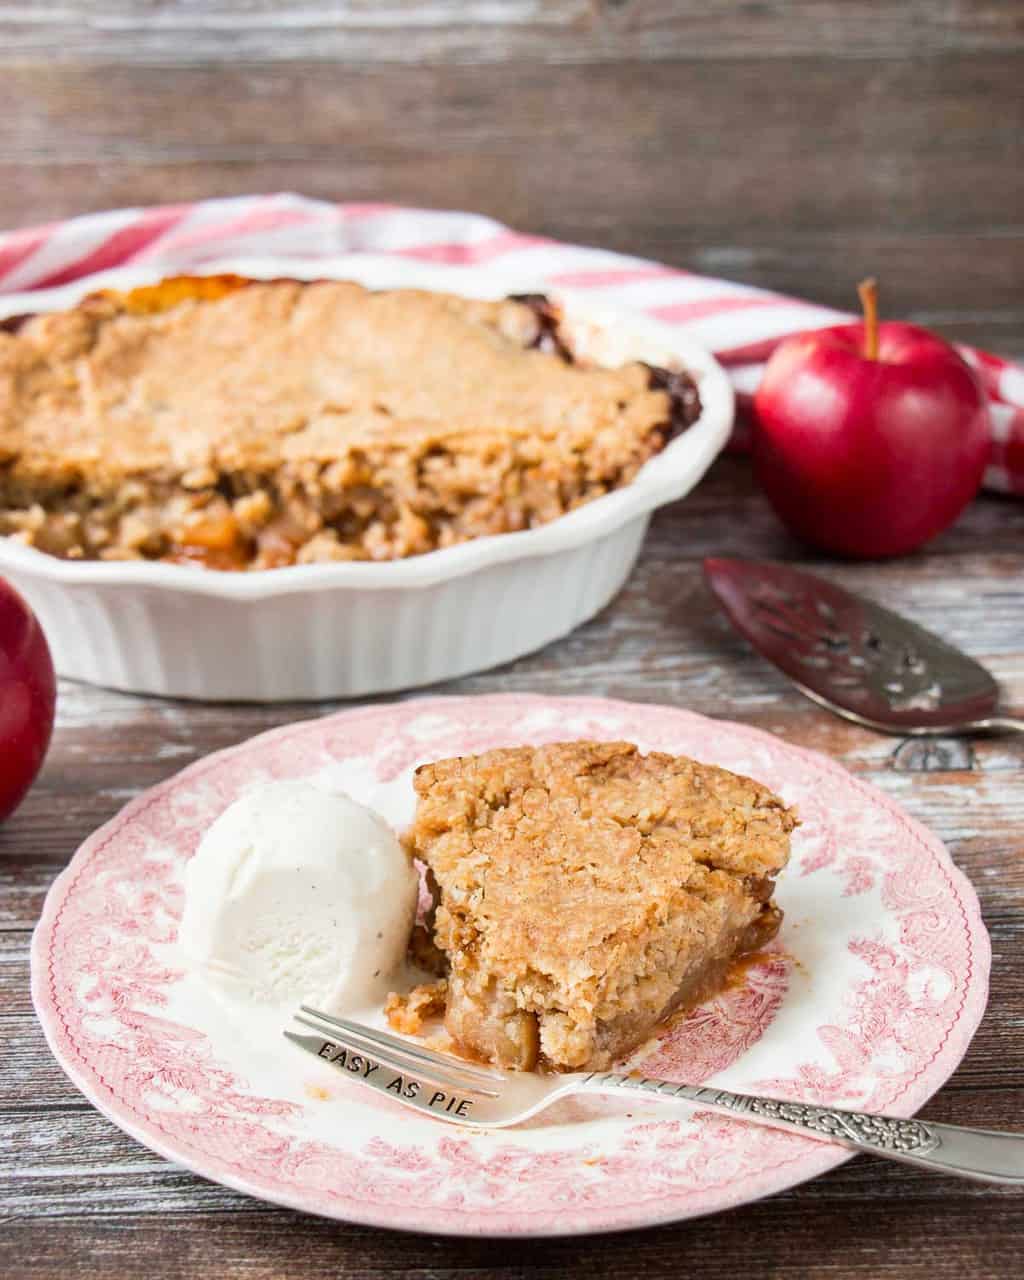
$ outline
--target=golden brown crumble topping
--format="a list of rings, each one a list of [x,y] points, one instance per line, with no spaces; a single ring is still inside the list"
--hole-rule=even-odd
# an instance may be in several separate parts
[[[763,785],[725,770],[661,753],[642,754],[629,743],[570,742],[541,747],[503,749],[423,766],[416,772],[417,812],[407,843],[435,875],[440,894],[434,935],[450,966],[445,1028],[468,1053],[502,1064],[530,1068],[539,1061],[557,1069],[599,1069],[638,1046],[668,1012],[697,1003],[719,988],[734,957],[761,946],[777,932],[782,915],[770,900],[774,877],[786,864],[795,815]]]
[[[485,302],[414,290],[371,292],[354,283],[182,277],[126,294],[98,293],[66,312],[32,316],[0,333],[0,531],[60,557],[153,558],[231,569],[410,556],[479,536],[532,528],[629,481],[671,434],[700,413],[693,381],[636,363],[613,370],[573,363],[552,340],[552,309],[534,300]]]
[[[427,1019],[443,1014],[446,1007],[447,983],[444,979],[431,983],[418,985],[405,995],[390,991],[387,998],[384,1011],[390,1026],[401,1034],[418,1035],[422,1032]]]

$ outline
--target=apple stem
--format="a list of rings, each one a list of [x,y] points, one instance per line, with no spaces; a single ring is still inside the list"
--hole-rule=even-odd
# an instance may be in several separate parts
[[[858,292],[864,315],[865,337],[864,354],[868,360],[878,360],[878,327],[877,284],[875,278],[869,278],[860,282],[858,286]]]

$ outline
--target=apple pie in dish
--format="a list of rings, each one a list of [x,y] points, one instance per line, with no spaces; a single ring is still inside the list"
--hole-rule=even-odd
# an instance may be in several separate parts
[[[762,784],[719,768],[657,752],[644,756],[632,744],[581,741],[492,751],[422,766],[415,775],[417,810],[407,843],[436,883],[435,941],[446,964],[445,1027],[458,1046],[472,1056],[518,1069],[598,1070],[638,1048],[668,1014],[692,1007],[721,989],[732,961],[767,944],[780,928],[781,913],[772,901],[774,879],[786,864],[796,815]]]
[[[540,294],[487,301],[419,289],[369,289],[348,280],[255,280],[223,275],[173,278],[132,290],[95,292],[68,310],[7,320],[0,335],[0,533],[63,559],[160,560],[238,571],[327,562],[402,559],[488,535],[535,528],[632,481],[644,463],[701,415],[698,391],[690,376],[635,361],[608,369],[578,357],[558,307]]]

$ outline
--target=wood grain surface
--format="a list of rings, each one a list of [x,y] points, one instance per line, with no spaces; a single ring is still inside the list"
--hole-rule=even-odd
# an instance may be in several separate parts
[[[23,225],[109,207],[281,189],[327,198],[477,209],[530,231],[599,244],[847,307],[859,277],[880,276],[885,309],[1009,355],[1024,356],[1024,9],[1019,0],[724,0],[502,0],[463,4],[441,0],[15,0],[0,7],[0,226]],[[210,751],[336,704],[264,707],[190,704],[137,698],[63,682],[55,738],[42,777],[0,838],[0,1276],[21,1278],[206,1277],[247,1280],[318,1274],[348,1277],[663,1277],[984,1280],[1017,1275],[1024,1233],[1024,1198],[861,1158],[801,1188],[702,1222],[586,1240],[511,1243],[405,1236],[302,1217],[192,1177],[127,1138],[87,1105],[50,1057],[29,1003],[28,940],[48,887],[81,841],[135,794]],[[1010,740],[899,742],[843,723],[805,701],[746,648],[712,607],[700,578],[700,557],[714,553],[816,562],[781,531],[739,459],[722,459],[692,497],[657,516],[636,571],[615,603],[571,637],[499,670],[450,683],[442,691],[600,694],[677,705],[758,725],[830,754],[895,797],[942,838],[978,889],[995,950],[990,1008],[965,1061],[924,1114],[952,1122],[1024,1128],[1024,745]],[[1011,704],[1024,708],[1024,503],[985,497],[925,552],[892,563],[816,567],[941,632],[992,667]]]
[[[0,835],[0,1274],[14,1277],[240,1277],[257,1280],[289,1275],[460,1277],[675,1277],[697,1268],[709,1280],[786,1276],[898,1278],[1007,1277],[1014,1274],[1024,1233],[1024,1195],[928,1175],[861,1158],[803,1187],[707,1221],[588,1240],[508,1243],[408,1236],[320,1221],[254,1201],[178,1170],[123,1135],[87,1105],[54,1062],[35,1021],[28,992],[28,940],[49,884],[85,836],[137,793],[206,753],[272,726],[335,709],[335,703],[274,706],[204,705],[139,698],[63,682],[55,738],[41,778]],[[1019,740],[944,740],[927,746],[873,734],[832,717],[805,700],[748,650],[713,607],[700,578],[700,557],[713,552],[805,562],[936,629],[987,663],[1004,687],[1008,705],[1024,705],[1024,504],[985,497],[924,553],[882,565],[844,565],[814,560],[780,530],[741,460],[725,458],[691,497],[658,515],[633,577],[611,607],[572,636],[504,668],[440,686],[444,692],[524,691],[597,694],[670,704],[745,721],[828,753],[893,796],[944,839],[979,891],[995,951],[990,1008],[962,1066],[924,1113],[945,1121],[1020,1128],[1024,1096],[1024,744]]]
[[[489,3],[341,0],[324,7],[298,0],[25,0],[0,7],[0,226],[22,225],[108,207],[283,189],[335,200],[387,200],[424,206],[477,209],[528,231],[598,244],[850,308],[856,281],[871,272],[882,279],[884,309],[1009,355],[1024,352],[1024,11],[1019,0],[814,0],[702,3],[695,0],[495,0]]]

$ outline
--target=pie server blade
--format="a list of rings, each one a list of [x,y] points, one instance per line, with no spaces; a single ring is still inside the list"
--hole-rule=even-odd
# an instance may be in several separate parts
[[[814,575],[777,564],[714,558],[704,561],[705,578],[728,618],[759,652],[791,679],[806,695],[837,714],[881,731],[910,735],[989,730],[1024,731],[1024,722],[994,715],[999,697],[998,685],[984,667],[919,625]]]

